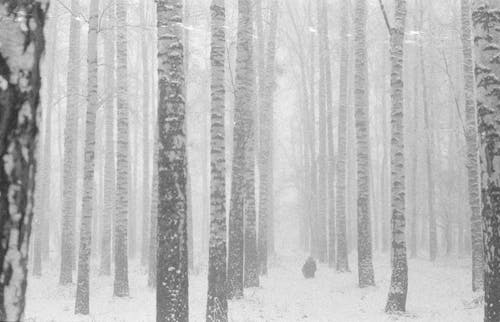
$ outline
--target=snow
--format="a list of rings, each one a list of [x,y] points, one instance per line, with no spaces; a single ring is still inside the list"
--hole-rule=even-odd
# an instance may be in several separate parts
[[[377,286],[364,289],[357,288],[357,272],[355,268],[356,258],[351,256],[350,261],[352,273],[338,274],[324,265],[319,264],[316,279],[306,280],[302,277],[300,269],[307,255],[295,256],[280,256],[279,261],[275,260],[268,276],[261,279],[261,287],[246,290],[244,299],[229,302],[230,321],[241,322],[252,321],[337,321],[341,322],[386,321],[404,321],[477,322],[482,321],[482,304],[475,304],[470,285],[471,276],[468,259],[442,259],[433,264],[423,259],[410,260],[409,291],[407,305],[407,313],[399,316],[385,315],[384,310],[390,279],[389,254],[375,256],[374,263],[376,282]],[[113,282],[111,277],[98,276],[94,267],[91,283],[90,317],[73,315],[74,307],[75,286],[58,286],[58,266],[55,261],[43,278],[29,277],[26,321],[49,322],[147,322],[155,320],[155,292],[147,287],[147,270],[140,267],[137,262],[131,261],[129,298],[113,298]],[[190,275],[190,321],[204,321],[207,282],[206,271]]]

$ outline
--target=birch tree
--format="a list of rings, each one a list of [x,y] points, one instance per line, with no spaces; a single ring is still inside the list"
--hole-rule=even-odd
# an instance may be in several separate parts
[[[328,258],[327,247],[327,207],[328,203],[327,196],[327,186],[328,182],[327,171],[327,119],[326,82],[326,60],[327,60],[324,43],[325,39],[324,35],[325,31],[322,26],[322,14],[323,12],[321,0],[316,2],[317,15],[318,45],[319,74],[318,93],[318,115],[319,119],[318,132],[318,195],[318,216],[317,220],[318,258],[320,262],[326,263]]]
[[[369,209],[369,185],[370,187],[369,156],[370,147],[369,140],[368,95],[367,62],[366,35],[366,27],[367,15],[366,0],[356,0],[355,15],[355,99],[355,114],[357,146],[358,200],[357,208],[358,216],[358,263],[359,287],[367,287],[375,284],[372,260],[372,252],[371,229]]]
[[[470,220],[471,224],[472,256],[472,287],[473,291],[478,291],[483,289],[483,249],[482,245],[483,237],[481,225],[480,200],[479,173],[479,154],[478,156],[479,143],[477,129],[477,108],[475,100],[475,86],[474,67],[472,49],[472,29],[470,0],[461,0],[461,13],[462,31],[464,82],[466,129],[467,157],[468,182],[469,194],[469,204],[471,208]]]
[[[129,139],[128,109],[127,67],[127,4],[120,0],[116,2],[116,16],[117,20],[116,41],[116,56],[117,70],[116,72],[117,82],[117,172],[116,209],[114,221],[114,261],[115,265],[114,286],[114,295],[120,297],[128,296],[129,292],[128,279],[127,233],[128,227],[128,209],[129,192],[128,180],[129,162],[128,157],[129,149],[128,145]]]
[[[498,288],[500,281],[500,206],[499,202],[500,162],[498,151],[500,144],[498,138],[500,134],[500,127],[497,120],[500,116],[499,104],[500,80],[500,63],[498,59],[500,44],[500,0],[490,0],[488,1],[474,1],[472,9],[472,17],[474,29],[475,51],[475,71],[477,79],[477,104],[479,119],[479,132],[481,140],[479,149],[482,179],[481,185],[482,203],[482,220],[485,262],[484,275],[484,322],[498,321],[500,317],[500,292]]]
[[[115,119],[115,88],[116,84],[115,71],[115,0],[108,0],[106,3],[106,11],[104,14],[104,22],[107,27],[103,35],[104,39],[104,63],[105,75],[104,84],[106,93],[104,106],[105,124],[105,129],[104,186],[104,211],[101,216],[101,229],[100,254],[100,275],[111,275],[111,223],[116,214],[116,186],[115,143],[114,139]]]
[[[61,265],[59,283],[63,285],[72,283],[72,274],[75,252],[76,206],[77,141],[78,125],[79,85],[80,87],[80,41],[81,25],[79,20],[79,16],[80,9],[78,0],[71,0],[71,16],[69,42],[69,53],[67,83],[67,98],[66,119],[64,133],[64,161],[63,206],[63,214],[61,232]]]
[[[228,309],[226,287],[226,236],[227,232],[226,223],[225,168],[225,60],[225,7],[224,0],[213,0],[211,4],[211,90],[211,196],[209,256],[208,288],[207,305],[207,321],[220,322],[228,320]]]
[[[263,85],[260,115],[260,150],[261,154],[260,173],[260,189],[259,230],[259,252],[260,272],[267,275],[268,240],[269,234],[268,235],[269,222],[272,218],[273,206],[273,139],[273,101],[275,85],[275,68],[276,40],[278,13],[278,5],[276,1],[272,2],[267,48],[264,79],[262,81]]]
[[[182,0],[159,0],[157,4],[158,50],[159,68],[158,67],[159,89],[158,123],[159,135],[158,174],[159,180],[158,233],[157,268],[157,293],[156,297],[157,321],[188,321],[188,260],[187,237],[187,210],[186,187],[187,165],[186,159],[185,108],[184,95],[185,91],[184,78],[184,60],[182,18]]]
[[[254,99],[254,86],[252,44],[253,32],[251,6],[251,0],[238,0],[238,25],[236,71],[236,89],[235,93],[234,130],[233,164],[231,186],[231,196],[229,220],[229,240],[227,273],[228,283],[228,298],[241,298],[243,294],[243,282],[244,226],[243,221],[248,209],[246,205],[249,187],[245,183],[248,177],[246,169],[247,155],[249,150],[248,145],[253,143],[249,134],[252,129],[252,103]]]
[[[86,115],[85,146],[84,178],[83,189],[82,216],[80,224],[80,239],[78,265],[78,271],[76,297],[75,314],[89,314],[89,276],[90,266],[91,244],[94,179],[95,153],[96,115],[98,100],[98,67],[97,48],[99,0],[91,0],[89,10],[89,26],[87,47],[87,61],[88,73],[87,88],[88,102]]]
[[[2,227],[0,253],[0,273],[1,277],[0,288],[0,321],[23,321],[27,280],[28,251],[33,213],[36,162],[35,154],[38,129],[37,122],[39,117],[41,80],[40,60],[43,54],[45,45],[44,28],[49,1],[11,1],[0,2],[0,78],[0,124],[10,124],[0,132],[0,159],[2,163],[0,167],[0,210]]]
[[[336,202],[336,218],[337,254],[336,270],[339,272],[349,272],[347,244],[346,209],[346,168],[347,146],[347,111],[348,93],[347,78],[349,59],[348,36],[349,30],[348,1],[340,1],[341,18],[340,19],[340,47],[341,51],[340,56],[339,108],[338,127],[338,146],[336,170],[337,171]]]
[[[386,307],[386,312],[404,312],[406,307],[406,302],[408,283],[408,269],[406,248],[405,223],[405,170],[404,147],[403,92],[404,87],[403,78],[403,60],[406,18],[406,0],[399,0],[396,2],[395,15],[395,23],[393,28],[389,28],[391,43],[391,98],[392,102],[391,115],[391,202],[392,213],[391,216],[392,238],[391,262],[392,268],[391,282]]]

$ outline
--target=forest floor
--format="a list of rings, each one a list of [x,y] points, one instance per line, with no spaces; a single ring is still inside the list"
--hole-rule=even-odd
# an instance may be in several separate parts
[[[470,290],[471,273],[467,259],[442,259],[433,264],[423,259],[410,260],[409,289],[406,314],[397,316],[388,316],[383,312],[390,280],[389,255],[377,255],[374,260],[374,264],[377,286],[364,289],[357,288],[356,257],[350,257],[351,273],[339,274],[325,265],[320,265],[315,279],[305,280],[301,274],[301,266],[306,256],[281,256],[271,268],[267,277],[262,278],[261,287],[246,290],[245,299],[230,302],[230,321],[246,322],[263,321],[318,321],[360,322],[395,321],[477,322],[482,321],[482,304],[473,303],[473,294]],[[130,268],[130,298],[112,298],[113,282],[111,277],[93,275],[91,281],[91,300],[90,305],[91,315],[87,317],[73,315],[74,307],[75,285],[65,286],[58,286],[58,269],[46,270],[47,274],[41,278],[29,276],[26,321],[35,322],[155,322],[155,293],[147,285],[146,271],[133,261]],[[201,272],[190,276],[190,321],[204,321],[206,297],[206,272]]]

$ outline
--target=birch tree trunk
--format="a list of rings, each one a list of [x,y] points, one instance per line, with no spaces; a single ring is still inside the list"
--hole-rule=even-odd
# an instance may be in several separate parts
[[[188,321],[188,268],[186,180],[187,174],[185,120],[185,101],[183,34],[182,24],[183,20],[182,0],[158,0],[157,5],[158,24],[159,94],[158,121],[159,137],[158,171],[159,181],[157,273],[157,294],[156,298],[157,316],[157,322],[170,321]]]
[[[470,0],[462,0],[461,3],[462,40],[464,61],[463,63],[464,75],[464,84],[465,104],[467,159],[468,181],[469,203],[471,210],[470,220],[471,224],[472,256],[472,287],[473,291],[478,291],[483,289],[483,271],[484,263],[482,242],[483,238],[481,223],[480,204],[479,169],[479,143],[477,129],[478,129],[474,82],[475,82],[473,57],[472,50],[472,33]]]
[[[370,180],[369,161],[369,153],[370,149],[369,138],[368,95],[367,62],[366,35],[366,27],[367,15],[366,0],[356,0],[355,17],[355,113],[357,145],[358,201],[357,207],[358,215],[358,263],[359,287],[367,287],[375,284],[372,260],[372,252],[371,229],[369,209],[369,184]]]
[[[257,247],[257,224],[255,190],[255,176],[256,144],[258,138],[255,133],[256,125],[255,119],[258,111],[256,109],[256,82],[253,57],[253,50],[254,46],[253,41],[254,32],[253,27],[253,0],[250,0],[250,8],[248,16],[248,28],[246,32],[249,36],[248,49],[247,51],[248,59],[245,67],[252,77],[248,84],[247,90],[251,101],[246,102],[245,113],[247,120],[245,154],[245,178],[244,185],[245,187],[244,216],[244,287],[255,287],[259,286],[259,265]]]
[[[209,256],[207,309],[206,320],[210,322],[223,322],[228,320],[228,311],[226,281],[226,247],[227,241],[225,179],[225,61],[226,42],[225,37],[225,7],[224,0],[213,0],[210,8],[211,12],[211,137],[211,196]]]
[[[349,59],[348,32],[349,34],[348,3],[345,1],[341,1],[340,36],[340,47],[341,51],[340,58],[339,106],[338,129],[338,156],[336,170],[337,170],[336,203],[336,215],[337,255],[336,270],[339,272],[349,272],[348,259],[346,221],[346,172],[347,142],[347,113],[348,91],[348,69]]]
[[[148,258],[148,250],[149,236],[148,236],[150,217],[150,179],[150,140],[149,136],[150,122],[150,103],[149,101],[150,95],[148,51],[148,33],[144,30],[141,36],[142,48],[143,93],[143,127],[143,199],[142,222],[141,264],[146,265]],[[147,17],[147,9],[142,1],[140,2],[141,16],[141,25],[146,26],[148,20]]]
[[[105,24],[108,28],[104,33],[104,38],[105,90],[106,94],[105,99],[104,111],[105,119],[105,147],[104,170],[104,192],[105,196],[104,201],[104,211],[101,217],[100,263],[100,274],[108,276],[111,275],[111,220],[115,217],[116,207],[116,178],[114,128],[115,130],[115,100],[114,96],[116,83],[115,74],[115,0],[109,0],[105,3],[108,7],[107,11],[104,15]]]
[[[273,187],[273,114],[275,82],[275,68],[276,40],[278,13],[278,4],[274,0],[271,5],[271,11],[268,40],[266,57],[265,72],[263,83],[261,106],[260,131],[261,131],[260,142],[261,155],[260,174],[260,189],[259,230],[259,252],[260,272],[267,275],[268,253],[269,255],[268,244],[268,235],[269,221],[273,218],[272,214],[273,210],[273,197],[272,199]]]
[[[80,37],[81,27],[78,15],[80,11],[79,0],[71,0],[71,14],[69,45],[69,53],[67,83],[67,100],[66,119],[64,133],[64,167],[63,206],[63,214],[61,232],[61,265],[59,283],[63,285],[72,283],[72,272],[74,259],[76,220],[76,184],[77,162],[78,111],[80,76]]]
[[[326,96],[326,103],[327,111],[326,115],[327,131],[327,175],[328,223],[328,259],[329,267],[335,267],[336,253],[336,249],[335,200],[335,164],[333,128],[333,114],[332,77],[329,42],[328,9],[326,0],[322,0],[322,8],[321,21],[323,32],[322,31],[323,41],[323,48],[325,60],[325,82],[326,88],[325,92]]]
[[[246,164],[249,150],[248,145],[254,144],[250,135],[253,126],[252,122],[253,118],[251,107],[254,100],[253,52],[252,43],[253,31],[250,0],[238,0],[238,25],[236,71],[236,88],[235,95],[233,165],[231,185],[231,196],[229,222],[228,275],[228,298],[241,298],[243,294],[243,266],[244,244],[244,215],[248,214],[248,183],[246,183],[248,176]]]
[[[128,105],[127,70],[127,5],[124,1],[120,0],[116,2],[117,29],[116,34],[117,87],[117,180],[116,209],[114,223],[114,261],[115,265],[114,286],[114,295],[120,297],[128,296],[129,292],[128,279],[128,251],[127,244],[129,199],[128,182],[129,161],[128,157],[129,149],[128,145],[129,135],[128,115],[129,111]]]
[[[4,125],[0,133],[0,159],[3,163],[0,167],[0,212],[2,227],[0,253],[0,321],[22,321],[24,312],[28,270],[28,249],[33,215],[36,162],[35,155],[38,129],[37,122],[39,117],[41,80],[40,69],[40,60],[43,54],[45,43],[43,30],[49,1],[11,1],[0,2],[0,74],[0,123]]]
[[[89,314],[89,280],[92,228],[92,214],[93,208],[95,152],[96,115],[98,104],[98,67],[97,44],[98,28],[99,0],[91,0],[89,8],[89,26],[87,47],[87,59],[88,73],[87,88],[88,102],[86,116],[85,145],[84,177],[83,188],[82,215],[80,225],[80,235],[77,284],[75,310],[75,314]]]
[[[500,8],[500,0],[490,0],[488,1],[474,1],[472,9],[472,19],[474,28],[475,58],[475,72],[477,79],[477,103],[479,119],[479,132],[481,140],[479,152],[482,178],[481,182],[482,220],[485,262],[484,275],[484,290],[485,294],[484,317],[484,322],[493,322],[500,320],[500,292],[498,286],[500,282],[500,197],[500,157],[497,151],[500,147],[498,139],[500,132],[500,126],[497,121],[500,116],[499,104],[500,78],[500,64],[497,58],[500,52],[500,19],[498,15]]]
[[[316,7],[317,9],[317,22],[318,38],[319,74],[318,97],[318,114],[319,118],[318,135],[318,140],[319,144],[318,149],[318,220],[317,224],[318,242],[318,258],[321,263],[326,263],[328,258],[327,245],[327,185],[328,181],[327,172],[327,133],[326,81],[326,76],[325,74],[327,57],[325,52],[324,37],[325,30],[322,27],[322,8],[321,1],[317,1]]]
[[[392,101],[391,118],[391,202],[392,213],[391,216],[392,238],[391,264],[392,268],[391,282],[389,292],[388,299],[385,310],[391,313],[405,311],[408,285],[408,269],[406,248],[405,223],[405,171],[404,148],[404,121],[403,117],[404,109],[403,105],[404,101],[403,64],[406,17],[406,0],[399,0],[396,2],[395,15],[395,24],[391,31],[391,97]]]

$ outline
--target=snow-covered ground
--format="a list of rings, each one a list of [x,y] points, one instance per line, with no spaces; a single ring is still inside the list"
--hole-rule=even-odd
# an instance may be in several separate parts
[[[270,270],[269,275],[261,280],[261,287],[247,290],[244,299],[230,302],[230,321],[337,321],[342,322],[375,321],[394,321],[477,322],[482,321],[482,304],[473,304],[473,295],[470,289],[470,274],[467,260],[440,260],[433,264],[421,259],[410,261],[409,289],[407,311],[404,316],[388,316],[383,311],[387,295],[390,273],[388,256],[377,255],[375,261],[376,287],[364,289],[357,288],[356,258],[352,257],[350,264],[353,269],[351,273],[339,274],[320,264],[316,279],[306,281],[302,276],[300,270],[304,257],[283,256]],[[146,271],[133,263],[131,263],[130,282],[131,294],[129,298],[112,298],[112,278],[93,275],[91,282],[91,317],[76,316],[73,314],[75,289],[75,285],[64,287],[58,285],[58,269],[50,271],[41,279],[33,277],[29,278],[26,321],[41,322],[115,322],[119,321],[148,322],[155,320],[155,293],[146,286]],[[190,277],[190,307],[191,321],[204,321],[206,282],[206,273],[202,272]]]

